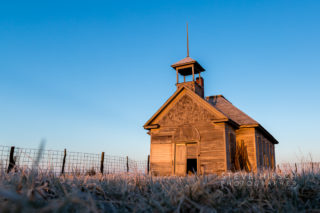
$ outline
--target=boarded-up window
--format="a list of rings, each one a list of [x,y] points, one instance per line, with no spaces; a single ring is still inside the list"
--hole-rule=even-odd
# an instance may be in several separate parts
[[[263,164],[265,168],[267,164],[266,157],[266,144],[265,140],[262,139],[263,149]]]
[[[260,166],[264,165],[263,164],[263,144],[261,138],[261,137],[258,138],[259,148],[259,156],[260,160],[259,158]]]
[[[271,144],[272,143],[268,142],[269,151],[268,155],[269,153],[269,167],[272,168],[272,153]]]
[[[230,148],[230,155],[231,165],[231,169],[236,169],[234,168],[235,166],[234,167],[235,162],[236,148],[236,139],[234,134],[230,134],[230,139],[229,143],[230,147],[229,150]]]
[[[172,171],[172,144],[153,144],[152,142],[151,147],[150,162],[150,166],[151,172],[155,173],[153,174],[170,175]]]
[[[259,153],[260,149],[258,137],[256,137],[256,152],[257,162],[257,166],[261,165],[260,164],[260,159],[259,155],[260,151]]]
[[[275,161],[274,148],[274,144],[271,144],[271,168],[274,169],[275,167]]]
[[[270,142],[266,141],[267,150],[266,154],[268,163],[267,165],[269,168],[270,164],[270,150],[269,143]]]

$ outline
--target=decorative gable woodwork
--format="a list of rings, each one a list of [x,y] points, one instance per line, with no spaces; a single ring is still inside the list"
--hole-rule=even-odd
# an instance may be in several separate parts
[[[213,113],[211,113],[206,109],[192,99],[189,95],[185,94],[184,96],[180,98],[176,104],[168,111],[158,123],[162,126],[179,126],[184,124],[188,124],[197,123],[203,121],[210,121],[214,119]]]

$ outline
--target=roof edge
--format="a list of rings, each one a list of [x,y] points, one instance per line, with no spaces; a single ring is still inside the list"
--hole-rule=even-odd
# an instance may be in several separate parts
[[[216,95],[206,96],[205,99],[208,100],[212,97],[221,97],[225,99],[227,101],[233,105],[232,102],[231,102],[221,94]]]
[[[142,126],[144,127],[144,129],[148,130],[152,129],[156,129],[160,127],[160,125],[158,124],[154,124],[152,125],[146,125]]]
[[[172,68],[175,69],[177,68],[175,67],[178,67],[191,64],[195,64],[201,71],[202,72],[206,70],[196,61],[196,60],[189,57],[187,57],[171,65]],[[191,59],[187,61],[182,61],[185,59],[187,58]]]
[[[237,123],[231,119],[229,118],[225,118],[227,119],[217,119],[213,120],[213,123],[227,123],[236,128],[237,129],[240,127],[238,123]]]
[[[179,93],[183,91],[181,90],[186,90],[192,96],[196,98],[198,98],[198,100],[203,102],[204,105],[207,105],[208,109],[214,110],[217,115],[220,116],[230,120],[226,115],[214,107],[204,99],[197,94],[192,91],[188,88],[184,86],[182,86],[182,87],[175,91],[175,93],[169,97],[165,103],[158,109],[156,113],[154,113],[152,117],[145,123],[143,127],[146,129],[148,129],[148,128],[155,118],[164,110],[166,106],[170,104]]]
[[[279,142],[267,131],[264,127],[259,124],[258,129],[262,131],[270,140],[271,138],[272,143],[277,144],[279,144]]]
[[[181,87],[181,88],[175,91],[166,101],[156,112],[157,113],[154,113],[150,119],[143,125],[144,129],[149,129],[147,128],[150,124],[155,118],[156,116],[164,110],[165,106],[167,106],[174,98],[175,97],[181,92],[184,87]]]
[[[189,61],[191,62],[187,62],[178,64],[172,64],[171,67],[174,68],[180,66],[192,64],[198,63],[195,61]]]
[[[241,125],[240,128],[256,128],[260,130],[268,139],[270,139],[273,144],[279,144],[279,142],[265,129],[262,125],[258,124],[251,124],[249,125]]]

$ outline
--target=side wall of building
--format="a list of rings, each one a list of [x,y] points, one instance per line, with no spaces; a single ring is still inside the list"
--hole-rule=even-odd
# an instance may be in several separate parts
[[[237,130],[236,131],[236,140],[237,144],[244,142],[244,143],[247,148],[248,157],[251,167],[252,171],[257,171],[257,162],[256,155],[255,132],[255,128],[241,128]]]
[[[273,143],[269,140],[257,129],[255,131],[256,137],[255,135],[256,140],[256,144],[257,150],[256,155],[258,168],[261,169],[266,169],[275,168],[276,163],[275,160],[275,147]]]
[[[197,127],[199,130],[201,139],[200,142],[200,153],[199,160],[201,172],[206,174],[211,173],[220,173],[226,171],[227,167],[226,150],[225,124],[223,123],[218,124],[208,123],[203,123]]]

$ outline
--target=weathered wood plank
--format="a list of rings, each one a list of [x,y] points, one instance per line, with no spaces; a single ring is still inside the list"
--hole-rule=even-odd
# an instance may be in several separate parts
[[[175,174],[178,175],[182,176],[186,175],[186,144],[177,144],[176,147],[176,151],[175,168]]]
[[[191,144],[187,144],[187,159],[197,159],[197,144],[195,143]]]

